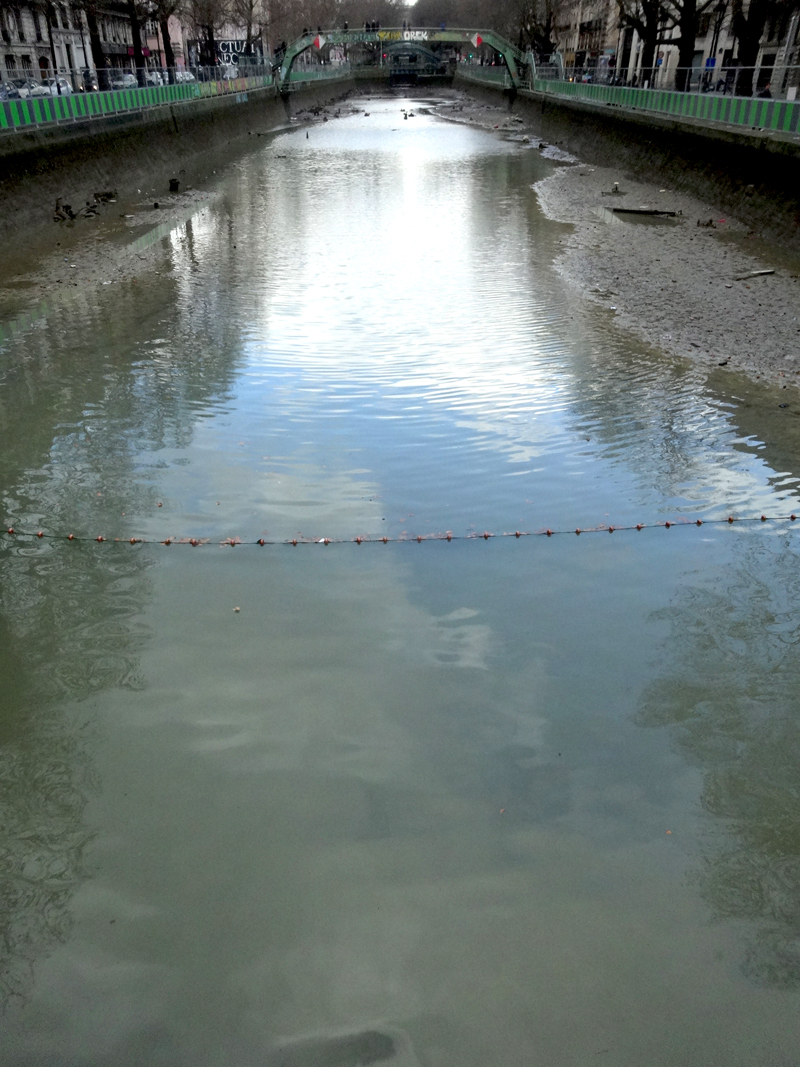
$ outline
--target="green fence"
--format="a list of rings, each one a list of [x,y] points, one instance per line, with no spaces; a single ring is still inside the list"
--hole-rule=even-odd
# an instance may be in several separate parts
[[[729,96],[712,93],[686,93],[668,90],[645,89],[536,78],[533,84],[534,90],[555,96],[585,100],[681,118],[692,118],[704,121],[788,133],[800,133],[800,101],[791,101]]]
[[[304,83],[343,79],[351,76],[350,63],[337,66],[316,67],[291,69],[287,81],[283,86],[287,89],[293,89],[299,87]]]
[[[0,131],[10,131],[55,124],[70,123],[190,101],[211,96],[238,94],[272,85],[272,78],[268,75],[255,76],[147,87],[11,100],[0,103]]]
[[[463,65],[459,64],[455,70],[458,75],[472,81],[490,84],[507,88],[511,87],[512,83],[510,74],[506,66],[499,66]]]

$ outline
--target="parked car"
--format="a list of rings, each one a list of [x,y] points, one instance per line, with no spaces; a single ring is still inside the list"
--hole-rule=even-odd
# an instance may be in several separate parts
[[[116,90],[123,89],[136,88],[138,83],[135,75],[129,71],[111,70],[109,79],[111,88]]]
[[[186,82],[195,82],[195,76],[191,71],[178,69],[180,70],[176,70],[175,79],[177,83]]]
[[[161,86],[165,84],[164,79],[160,71],[156,70],[148,70],[146,73],[146,84],[152,86]]]
[[[20,93],[18,88],[11,83],[0,83],[0,101],[7,101],[13,99],[20,99]]]
[[[34,90],[38,84],[29,78],[11,78],[8,84],[16,89],[20,98],[26,99],[31,97],[33,88]]]
[[[38,83],[32,80],[30,90],[30,96],[33,98],[51,96],[50,88],[47,82]]]
[[[42,85],[47,87],[50,95],[54,96],[63,95],[69,95],[73,93],[73,89],[71,83],[63,77],[49,78]]]

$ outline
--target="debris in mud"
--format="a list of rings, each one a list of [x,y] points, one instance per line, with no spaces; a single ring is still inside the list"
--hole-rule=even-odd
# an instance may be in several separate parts
[[[681,211],[644,208],[626,208],[617,207],[610,209],[616,214],[627,214],[643,216],[666,217],[677,217],[681,215]]]
[[[614,182],[611,190],[603,190],[600,195],[607,196],[613,195],[616,196],[623,196],[628,194],[619,188],[619,182]]]
[[[169,181],[169,192],[174,193],[178,193],[180,183],[178,178],[171,178]]]
[[[697,226],[705,228],[716,228],[716,225],[713,219],[710,219],[706,222],[702,222],[699,220],[697,220]]]
[[[800,271],[787,270],[746,248],[748,229],[738,218],[724,217],[718,207],[677,190],[660,191],[663,187],[626,176],[623,185],[617,168],[596,168],[593,175],[579,176],[584,167],[560,168],[533,186],[548,218],[575,227],[556,262],[557,271],[605,308],[613,298],[629,329],[673,355],[713,367],[728,359],[727,370],[752,376],[784,367],[788,353],[795,353],[800,335],[800,313],[796,313]],[[661,219],[614,213],[611,209],[624,201],[632,206],[666,207],[667,196],[683,217]],[[601,197],[618,179],[629,197]],[[597,226],[598,212],[617,220],[617,226]],[[713,220],[718,227],[700,232],[691,222]],[[738,237],[739,241],[719,243],[723,232]],[[789,387],[800,384],[793,368]],[[659,225],[657,242],[653,241],[652,226]],[[761,275],[760,270],[773,270],[775,274]]]
[[[774,269],[761,269],[744,274],[736,277],[735,280],[739,281],[757,277],[776,274]]]

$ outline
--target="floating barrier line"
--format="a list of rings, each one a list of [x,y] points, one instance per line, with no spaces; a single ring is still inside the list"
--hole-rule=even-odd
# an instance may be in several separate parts
[[[91,536],[22,530],[9,526],[2,530],[2,538],[76,542],[85,542],[138,545],[143,544],[168,546],[185,545],[196,547],[211,545],[235,547],[240,546],[295,546],[303,545],[421,543],[427,541],[445,541],[488,540],[498,538],[514,538],[545,537],[638,531],[660,528],[669,529],[678,526],[705,526],[759,523],[796,522],[796,513],[783,516],[766,516],[736,517],[732,515],[718,519],[693,519],[683,518],[624,526],[604,525],[589,527],[577,527],[573,530],[544,528],[532,531],[472,532],[465,534],[442,533],[375,537],[358,535],[347,538],[319,538],[297,537],[277,540],[264,538],[248,541],[235,537],[219,541],[209,538],[182,537],[150,538],[138,537],[110,538],[103,535]]]

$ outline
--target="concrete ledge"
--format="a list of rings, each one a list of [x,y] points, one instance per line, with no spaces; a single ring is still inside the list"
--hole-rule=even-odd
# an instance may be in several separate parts
[[[800,158],[800,135],[751,127],[738,126],[690,117],[676,117],[645,109],[629,108],[621,105],[561,97],[556,94],[545,93],[524,89],[519,91],[520,96],[541,103],[543,109],[549,104],[560,105],[567,104],[571,109],[598,116],[617,115],[629,122],[673,133],[699,134],[710,139],[751,148],[762,148]]]

